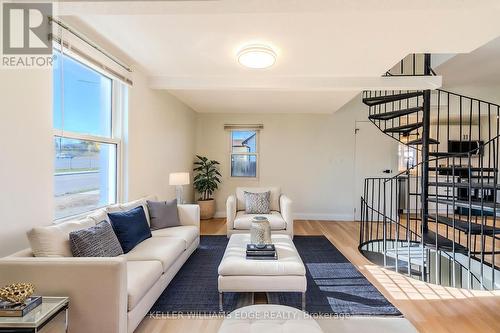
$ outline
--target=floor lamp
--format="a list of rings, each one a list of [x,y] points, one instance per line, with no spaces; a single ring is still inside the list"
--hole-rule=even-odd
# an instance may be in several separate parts
[[[178,204],[182,204],[184,203],[183,196],[183,186],[186,185],[190,184],[190,174],[187,172],[180,172],[178,173],[170,173],[169,176],[169,185],[176,186],[176,195]]]

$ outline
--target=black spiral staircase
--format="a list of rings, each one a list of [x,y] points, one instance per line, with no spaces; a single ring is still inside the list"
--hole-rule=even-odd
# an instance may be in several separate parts
[[[371,260],[387,267],[425,281],[449,286],[476,289],[500,289],[500,270],[496,266],[498,262],[500,227],[497,223],[500,212],[498,174],[499,137],[500,131],[500,105],[439,89],[418,91],[363,91],[363,103],[369,107],[369,120],[385,134],[400,142],[400,153],[405,165],[402,171],[393,177],[365,179],[361,207],[360,250]],[[411,54],[385,74],[388,76],[419,76],[435,75],[430,65],[430,54]]]

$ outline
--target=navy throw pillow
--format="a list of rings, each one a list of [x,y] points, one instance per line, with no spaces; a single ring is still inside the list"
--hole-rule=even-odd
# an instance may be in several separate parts
[[[146,219],[145,213],[142,206],[139,206],[128,211],[122,212],[108,213],[109,218],[114,231],[119,241],[124,253],[128,253],[130,251],[138,244],[146,239],[150,238],[152,235]]]

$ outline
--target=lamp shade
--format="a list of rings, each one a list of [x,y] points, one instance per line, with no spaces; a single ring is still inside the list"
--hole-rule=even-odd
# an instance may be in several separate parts
[[[170,173],[169,176],[169,185],[186,185],[190,184],[190,174],[187,172],[181,172],[177,173]]]

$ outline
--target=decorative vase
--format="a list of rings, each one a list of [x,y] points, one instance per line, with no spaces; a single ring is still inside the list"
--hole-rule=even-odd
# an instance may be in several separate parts
[[[271,244],[271,229],[270,224],[267,218],[262,216],[257,216],[252,219],[251,230],[250,229],[251,238],[251,243],[258,245]]]
[[[200,219],[210,219],[214,217],[215,213],[215,199],[211,199],[207,200],[200,200],[199,199],[198,204],[200,207]]]

